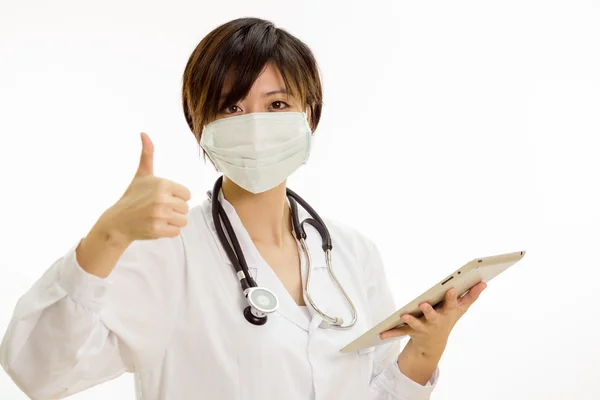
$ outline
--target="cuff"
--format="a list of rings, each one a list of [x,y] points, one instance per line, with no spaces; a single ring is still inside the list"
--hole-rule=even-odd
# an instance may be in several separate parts
[[[402,373],[399,368],[396,360],[394,360],[392,364],[387,368],[383,372],[389,385],[391,386],[390,391],[395,395],[401,394],[401,399],[422,400],[428,400],[430,397],[437,383],[439,375],[439,367],[436,368],[430,379],[425,386],[422,385],[412,380]]]
[[[104,297],[110,284],[110,280],[101,278],[86,272],[78,263],[76,256],[76,250],[83,239],[80,239],[64,256],[59,270],[58,283],[71,299],[83,307],[92,311],[99,311],[104,304]]]

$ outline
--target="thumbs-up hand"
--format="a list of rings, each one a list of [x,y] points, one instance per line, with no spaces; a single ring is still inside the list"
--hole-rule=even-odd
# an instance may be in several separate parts
[[[154,146],[147,134],[141,132],[142,150],[139,165],[133,180],[119,201],[109,209],[104,218],[111,220],[107,222],[128,242],[165,237],[173,237],[178,235],[181,228],[187,224],[186,216],[189,210],[187,202],[191,197],[190,191],[185,187],[172,181],[154,176],[153,164]]]

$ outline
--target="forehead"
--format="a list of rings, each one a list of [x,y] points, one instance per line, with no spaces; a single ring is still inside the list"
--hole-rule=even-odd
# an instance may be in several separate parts
[[[285,81],[278,67],[272,63],[267,63],[252,85],[249,94],[255,92],[266,92],[286,89]],[[223,85],[222,94],[226,94],[232,91],[232,86],[236,80],[235,73],[237,73],[233,71],[228,74]]]

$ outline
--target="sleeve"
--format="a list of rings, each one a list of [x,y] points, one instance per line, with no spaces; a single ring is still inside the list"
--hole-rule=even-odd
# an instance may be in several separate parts
[[[428,400],[437,383],[439,374],[439,368],[436,369],[429,382],[424,387],[405,376],[398,367],[397,361],[401,348],[401,340],[393,340],[374,348],[374,358],[373,373],[371,383],[371,400]],[[386,318],[397,309],[387,279],[379,251],[374,244],[370,242],[370,248],[365,279],[367,283],[367,293],[371,315],[374,322],[379,322]]]
[[[144,348],[148,354],[157,356],[165,348],[172,322],[181,274],[173,267],[184,264],[183,245],[180,237],[133,242],[123,254],[109,277],[103,279],[85,272],[77,262],[76,250],[81,240],[52,265],[43,275],[18,301],[0,347],[0,363],[17,386],[32,399],[55,399],[69,396],[101,383],[117,378],[125,372],[136,372],[138,363],[154,359],[139,360],[135,353]],[[152,336],[152,346],[148,346],[148,336]]]

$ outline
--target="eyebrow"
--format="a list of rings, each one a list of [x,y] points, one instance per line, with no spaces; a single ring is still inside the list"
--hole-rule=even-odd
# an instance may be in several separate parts
[[[263,96],[269,96],[277,94],[288,94],[287,90],[285,89],[280,89],[272,91],[264,93],[263,92]]]
[[[279,89],[271,91],[262,93],[263,98],[264,97],[267,97],[278,94],[285,94],[287,95],[288,93],[286,89]],[[220,98],[222,100],[223,100],[227,97],[229,93],[223,93]]]

